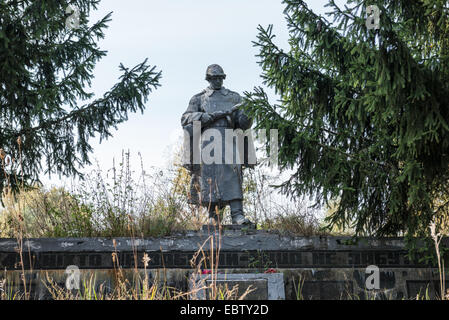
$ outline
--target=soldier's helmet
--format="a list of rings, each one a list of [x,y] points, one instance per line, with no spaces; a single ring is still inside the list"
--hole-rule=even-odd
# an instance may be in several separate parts
[[[221,76],[224,80],[226,77],[226,75],[223,70],[222,67],[217,64],[212,64],[207,68],[206,75],[206,80],[209,80],[211,76],[212,77]]]

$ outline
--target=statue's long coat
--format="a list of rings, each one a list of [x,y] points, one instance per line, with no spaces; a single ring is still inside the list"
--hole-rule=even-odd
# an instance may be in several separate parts
[[[223,118],[211,123],[207,124],[207,117],[204,113],[212,113],[218,111],[229,111],[242,100],[239,94],[224,88],[217,90],[207,89],[191,98],[187,111],[182,116],[181,122],[183,127],[192,127],[194,121],[201,121],[202,133],[201,142],[202,151],[211,141],[208,139],[203,139],[204,135],[204,130],[211,128],[218,130],[221,134],[222,138],[222,164],[205,164],[201,158],[201,164],[197,166],[191,165],[189,167],[192,173],[192,178],[190,192],[190,203],[201,204],[205,206],[212,204],[224,205],[233,200],[243,199],[242,188],[242,165],[237,163],[235,155],[233,164],[225,164],[225,129],[239,129],[246,130],[251,127],[252,121],[246,116],[242,110],[235,111],[232,116],[227,119]],[[251,141],[245,147],[245,152],[248,152],[247,147],[251,148],[250,152],[255,155],[254,146]],[[234,156],[237,152],[235,141],[233,144],[234,152]]]

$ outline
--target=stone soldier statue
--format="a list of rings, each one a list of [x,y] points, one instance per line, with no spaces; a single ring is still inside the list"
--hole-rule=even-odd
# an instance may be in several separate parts
[[[229,204],[231,212],[232,223],[239,225],[253,225],[243,214],[242,171],[242,166],[251,166],[255,164],[255,151],[251,139],[245,140],[245,158],[243,162],[234,159],[229,164],[229,157],[226,162],[226,147],[230,141],[225,139],[226,129],[233,129],[227,132],[237,129],[246,130],[251,127],[252,122],[238,106],[242,100],[239,94],[223,87],[223,81],[226,77],[222,68],[215,64],[208,67],[206,73],[206,80],[210,83],[209,87],[193,97],[190,101],[187,111],[182,116],[181,123],[185,131],[189,131],[190,141],[190,160],[184,166],[190,170],[192,177],[190,191],[190,203],[198,204],[208,208],[209,212],[210,224],[218,222],[217,211]],[[192,136],[196,136],[192,133],[192,126],[194,122],[201,124],[201,136],[198,142],[203,152],[214,140],[205,137],[208,129],[212,129],[221,135],[217,141],[221,141],[221,163],[205,163],[203,156],[198,164],[193,164],[192,155],[195,148]],[[231,148],[237,155],[235,141],[231,139]],[[248,163],[248,148],[252,154],[254,160]]]

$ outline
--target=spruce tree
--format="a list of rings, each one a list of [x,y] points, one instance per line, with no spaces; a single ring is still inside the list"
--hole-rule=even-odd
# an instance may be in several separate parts
[[[263,88],[259,87],[246,94],[245,103],[247,110],[255,119],[257,128],[279,129],[279,168],[293,170],[291,177],[281,185],[283,192],[294,197],[313,196],[319,205],[334,204],[337,210],[328,218],[329,225],[354,227],[358,235],[396,235],[402,233],[417,235],[427,231],[430,222],[447,214],[449,189],[449,2],[442,0],[392,0],[350,1],[342,8],[330,0],[327,5],[327,16],[316,15],[302,0],[284,0],[285,8],[284,12],[289,31],[289,47],[285,50],[276,45],[272,26],[260,27],[257,39],[253,44],[258,47],[263,82],[275,91],[279,101],[271,102]],[[376,16],[367,10],[370,5],[376,5],[380,10],[378,29],[374,27]]]
[[[97,8],[100,0],[2,0],[0,4],[0,153],[2,168],[0,178],[0,192],[7,184],[15,188],[22,183],[23,176],[25,184],[39,180],[39,173],[54,173],[66,176],[82,176],[80,168],[89,163],[89,154],[93,151],[88,139],[99,136],[100,141],[111,136],[111,129],[127,119],[130,112],[144,111],[149,94],[158,87],[161,74],[148,64],[146,60],[132,68],[127,68],[120,64],[121,75],[116,84],[107,92],[96,97],[89,90],[94,75],[93,71],[96,63],[106,55],[106,51],[100,49],[97,42],[104,37],[104,33],[111,18],[111,12],[100,20],[89,25],[89,13]]]

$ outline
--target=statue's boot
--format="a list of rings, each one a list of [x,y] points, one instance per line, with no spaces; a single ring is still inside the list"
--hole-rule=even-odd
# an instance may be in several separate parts
[[[253,223],[243,215],[243,205],[242,200],[232,200],[234,201],[230,201],[230,205],[231,213],[232,223],[238,225],[253,225]]]

